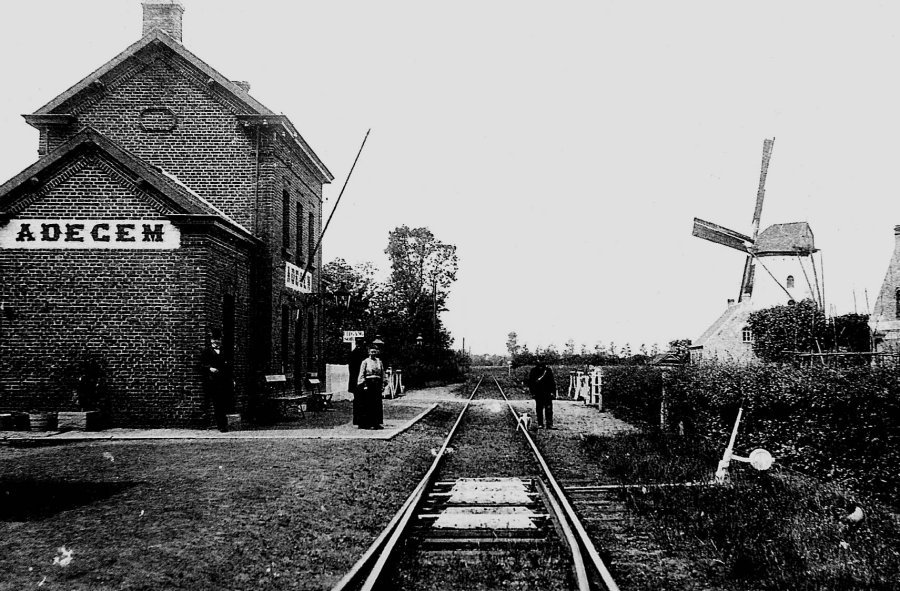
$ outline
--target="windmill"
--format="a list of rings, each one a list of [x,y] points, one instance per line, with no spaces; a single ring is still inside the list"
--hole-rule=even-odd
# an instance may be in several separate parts
[[[800,292],[795,286],[796,277],[792,273],[799,267],[809,288],[808,292],[804,292],[821,306],[821,294],[818,284],[818,275],[812,255],[816,250],[812,231],[807,222],[799,222],[771,225],[760,233],[759,228],[765,193],[765,183],[774,142],[774,138],[764,140],[759,185],[754,209],[750,236],[695,217],[692,235],[740,251],[746,255],[739,294],[738,302],[749,300],[754,292],[757,263],[762,267],[789,301],[797,299],[796,294]],[[812,267],[813,281],[809,276],[803,263],[805,257],[809,258]],[[772,257],[768,266],[762,259]],[[789,267],[784,264],[787,260]]]

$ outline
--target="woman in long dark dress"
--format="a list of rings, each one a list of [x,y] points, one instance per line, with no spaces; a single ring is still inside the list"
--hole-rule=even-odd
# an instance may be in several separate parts
[[[377,346],[374,342],[369,348],[369,357],[361,362],[357,385],[358,391],[362,390],[363,394],[358,423],[360,429],[381,429],[383,420],[382,396],[384,375],[384,368],[381,360],[377,357],[379,351]]]
[[[363,398],[365,394],[362,387],[358,386],[357,382],[361,364],[366,358],[367,352],[362,338],[356,338],[355,348],[351,351],[348,366],[349,372],[348,387],[348,391],[353,394],[353,424],[358,426],[361,409],[364,405]]]

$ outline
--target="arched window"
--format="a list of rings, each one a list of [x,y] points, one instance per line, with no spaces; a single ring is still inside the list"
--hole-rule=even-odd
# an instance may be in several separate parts
[[[744,326],[742,329],[742,342],[747,343],[753,343],[753,336],[751,328],[748,326]]]
[[[786,288],[791,289],[795,287],[795,280],[793,275],[788,275],[786,279]]]

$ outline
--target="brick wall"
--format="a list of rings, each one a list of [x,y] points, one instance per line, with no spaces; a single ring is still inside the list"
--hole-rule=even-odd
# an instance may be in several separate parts
[[[82,127],[90,126],[138,156],[164,169],[200,195],[252,231],[253,223],[256,171],[255,134],[238,123],[236,115],[241,109],[223,93],[200,78],[175,55],[167,51],[152,51],[120,74],[117,80],[73,107],[77,125],[51,128],[47,146],[51,150],[65,142]]]
[[[74,410],[73,392],[79,364],[89,360],[101,368],[95,404],[112,424],[124,426],[209,425],[211,409],[200,382],[198,362],[209,328],[221,326],[223,293],[229,292],[235,295],[235,357],[238,407],[247,403],[250,310],[250,255],[240,243],[208,235],[208,230],[184,229],[179,250],[0,250],[0,297],[10,309],[0,328],[0,407],[15,410]],[[47,182],[38,199],[18,212],[18,217],[160,219],[160,213],[118,177],[113,165],[104,159],[84,155]]]
[[[322,182],[277,122],[241,122],[238,116],[249,114],[247,107],[174,52],[160,44],[150,44],[103,75],[103,81],[68,100],[53,113],[75,115],[71,126],[49,122],[40,127],[39,153],[45,154],[62,145],[84,126],[92,127],[138,157],[160,167],[257,236],[264,244],[251,252],[245,243],[201,227],[182,228],[182,247],[173,251],[0,251],[1,297],[14,306],[14,314],[0,325],[0,408],[63,408],[69,396],[63,377],[80,357],[98,358],[104,367],[103,408],[115,425],[209,424],[210,405],[199,381],[195,363],[211,329],[221,327],[225,295],[233,296],[235,330],[236,410],[250,407],[262,373],[294,372],[298,355],[304,371],[316,371],[318,338],[317,299],[285,288],[284,260],[297,264],[296,245],[282,249],[282,191],[286,186],[291,195],[290,239],[295,242],[297,223],[303,224],[305,263],[308,256],[308,219],[296,220],[296,203],[303,203],[304,218],[313,213],[315,239],[322,226]],[[14,215],[39,218],[152,219],[170,212],[164,202],[137,188],[125,174],[103,158],[79,160],[48,182]],[[303,320],[300,343],[296,339],[296,326],[290,326],[287,358],[282,355],[282,308],[285,304]],[[322,257],[320,249],[313,267],[316,293]],[[309,348],[305,334],[316,334]]]

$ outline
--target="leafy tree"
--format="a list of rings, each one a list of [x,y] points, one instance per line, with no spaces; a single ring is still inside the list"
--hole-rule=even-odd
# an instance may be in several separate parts
[[[856,314],[852,313],[832,318],[832,331],[831,338],[825,340],[832,342],[835,348],[852,352],[867,352],[871,350],[871,334],[868,322],[869,314]]]
[[[342,340],[344,330],[363,330],[373,336],[375,332],[374,319],[370,305],[373,298],[382,287],[374,280],[374,269],[370,262],[352,266],[339,257],[323,266],[322,277],[328,294],[323,301],[324,313],[321,326],[325,359],[333,363],[345,363],[350,349]]]
[[[374,296],[373,302],[387,349],[391,352],[395,363],[409,368],[420,376],[450,378],[459,372],[460,365],[464,360],[451,349],[452,339],[440,320],[440,312],[444,311],[451,284],[455,281],[458,265],[455,246],[440,242],[427,227],[410,229],[406,224],[390,232],[386,252],[390,259],[392,271],[387,285]],[[417,348],[417,336],[423,336],[423,347]]]
[[[519,351],[519,346],[517,342],[518,336],[516,332],[510,332],[508,335],[506,346],[508,352],[511,358],[516,356]]]
[[[777,306],[752,312],[749,317],[748,323],[754,338],[753,349],[755,354],[764,361],[789,361],[792,357],[792,352],[823,352],[828,344],[824,339],[826,335],[826,321],[824,313],[813,300],[805,300],[792,305]]]
[[[569,357],[573,356],[575,353],[575,344],[574,340],[570,338],[570,339],[566,341],[563,354],[564,356]]]
[[[391,263],[390,285],[396,292],[405,306],[410,317],[416,317],[421,309],[430,305],[436,299],[442,303],[450,286],[455,280],[458,267],[458,259],[455,246],[443,243],[436,239],[431,231],[426,227],[411,229],[407,226],[403,225],[390,232],[388,243],[385,253],[389,256]]]

